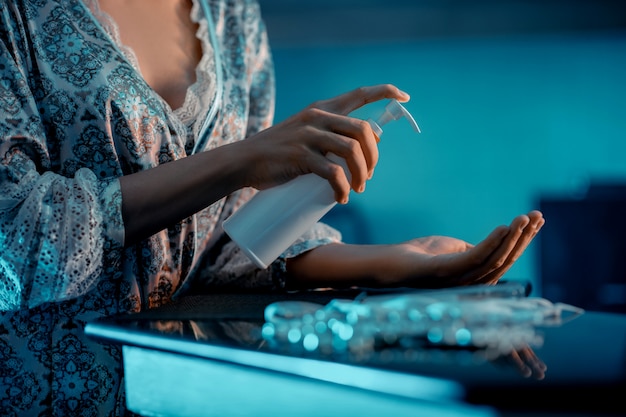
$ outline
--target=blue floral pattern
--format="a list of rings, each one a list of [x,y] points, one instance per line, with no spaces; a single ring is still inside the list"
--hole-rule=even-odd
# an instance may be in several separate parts
[[[273,69],[265,31],[256,0],[209,0],[218,31],[218,45],[211,45],[199,0],[194,0],[191,19],[199,24],[204,56],[199,67],[199,80],[189,89],[184,107],[173,109],[148,86],[110,24],[103,20],[96,0],[8,0],[0,3],[0,230],[0,386],[0,415],[111,416],[132,414],[124,410],[123,373],[120,348],[90,340],[82,334],[85,323],[107,315],[134,312],[168,303],[177,295],[198,287],[208,290],[217,286],[272,287],[271,269],[260,271],[230,241],[216,238],[217,225],[254,194],[254,190],[243,189],[138,244],[125,248],[118,177],[185,157],[193,147],[215,92],[213,50],[221,53],[224,77],[223,104],[204,150],[242,139],[269,126],[273,118],[274,94]],[[333,230],[321,229],[311,240],[303,239],[288,257],[338,238]]]

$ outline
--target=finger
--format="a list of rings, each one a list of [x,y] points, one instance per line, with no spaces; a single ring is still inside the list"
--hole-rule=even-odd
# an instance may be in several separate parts
[[[520,229],[516,228],[517,232],[511,235],[511,240],[515,240],[515,244],[504,260],[499,265],[484,276],[481,282],[495,283],[508,271],[524,252],[545,223],[545,221],[541,212],[534,210],[527,215],[528,223]]]
[[[344,159],[351,175],[351,183],[354,190],[361,193],[365,187],[365,183],[371,176],[378,160],[378,150],[376,136],[368,122],[359,119],[340,115],[314,108],[309,108],[301,114],[302,121],[306,124],[314,125],[316,129],[315,134],[307,135],[310,140],[309,146],[318,150],[323,156],[330,152]],[[339,164],[344,161],[334,161]]]
[[[535,210],[527,214],[528,220],[528,224],[523,228],[523,232],[519,239],[517,247],[514,249],[521,247],[525,248],[530,241],[535,237],[545,222],[541,213],[541,212]],[[517,256],[515,256],[520,254],[518,250],[513,250],[510,256],[513,260],[517,260]]]
[[[335,115],[329,117],[329,121],[333,124],[330,128],[334,132],[341,135],[332,152],[345,159],[352,175],[352,184],[354,189],[358,192],[362,192],[366,181],[372,177],[374,169],[378,161],[379,155],[377,143],[377,138],[368,122],[359,119]]]
[[[509,256],[516,246],[523,233],[524,229],[529,222],[528,216],[524,215],[519,215],[511,223],[508,233],[499,246],[487,259],[482,267],[475,270],[465,278],[471,280],[465,283],[495,284],[502,275],[510,266],[507,262]]]
[[[489,284],[498,282],[492,271],[499,269],[506,260],[509,254],[514,248],[523,227],[528,220],[526,216],[522,215],[514,219],[509,227],[504,226],[500,226],[493,231],[489,236],[474,247],[469,249],[463,256],[464,263],[460,264],[459,276],[456,277],[457,285],[484,284]]]
[[[507,270],[509,269],[512,264],[511,254],[514,253],[516,248],[519,248],[520,241],[523,241],[523,237],[527,226],[530,224],[530,220],[527,215],[517,216],[511,223],[509,234],[505,239],[504,243],[499,250],[490,261],[492,267],[491,274],[496,273],[500,276]],[[487,278],[487,280],[494,281]]]
[[[335,201],[341,204],[345,204],[348,203],[351,186],[342,166],[331,161],[323,155],[320,154],[311,156],[309,164],[311,172],[327,180],[333,189]]]
[[[532,369],[528,365],[524,359],[520,354],[520,352],[514,350],[510,352],[507,358],[509,363],[513,365],[521,375],[527,378],[532,375]]]
[[[505,226],[498,226],[483,240],[475,246],[468,245],[466,250],[461,253],[455,253],[447,255],[441,255],[433,257],[432,260],[437,263],[434,267],[435,275],[440,278],[451,278],[456,282],[449,282],[448,285],[463,285],[471,283],[478,278],[482,277],[490,271],[488,261],[501,246],[503,241],[509,234],[509,227]]]
[[[410,97],[406,92],[402,91],[392,84],[381,84],[379,85],[361,87],[340,95],[331,99],[315,102],[310,106],[313,107],[340,114],[346,115],[359,108],[370,103],[384,99],[395,99],[401,102],[409,101]]]
[[[532,372],[532,375],[535,379],[540,380],[544,379],[547,368],[546,364],[537,356],[531,347],[528,346],[518,351],[518,353],[520,358]]]
[[[539,211],[533,211],[528,214],[529,219],[529,223],[523,230],[523,232],[519,239],[517,244],[509,256],[507,263],[512,264],[517,261],[538,233],[545,223],[543,216]]]

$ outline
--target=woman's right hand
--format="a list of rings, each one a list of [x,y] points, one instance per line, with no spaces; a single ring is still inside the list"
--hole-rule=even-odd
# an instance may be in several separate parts
[[[288,181],[300,175],[314,173],[327,180],[335,191],[335,199],[340,203],[347,203],[351,187],[357,192],[363,192],[367,180],[371,178],[378,159],[377,138],[368,122],[363,120],[347,116],[351,112],[369,103],[384,99],[395,99],[401,102],[407,102],[410,96],[389,83],[375,86],[362,87],[330,99],[314,102],[303,110],[282,122],[261,132],[240,143],[245,147],[246,157],[253,158],[247,166],[251,167],[246,179],[247,185],[260,189],[268,188]],[[351,184],[340,166],[326,157],[326,153],[332,153],[345,159],[351,175]]]
[[[352,111],[368,103],[386,98],[407,101],[410,97],[391,84],[360,88],[331,99],[315,102],[294,116],[247,139],[195,154],[157,167],[120,178],[125,229],[125,244],[129,245],[195,213],[236,190],[248,186],[263,189],[283,183],[299,175],[314,173],[328,180],[335,191],[336,200],[343,203],[347,202],[351,184],[357,192],[363,191],[365,182],[371,175],[378,158],[375,134],[366,121],[346,116]],[[350,185],[341,166],[324,157],[330,151],[346,160],[351,173],[352,181]]]

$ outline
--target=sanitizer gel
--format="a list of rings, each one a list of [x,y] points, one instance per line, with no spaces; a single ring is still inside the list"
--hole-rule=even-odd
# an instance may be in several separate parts
[[[243,206],[223,222],[224,230],[249,258],[260,268],[265,269],[285,251],[294,242],[335,206],[334,191],[328,181],[313,173],[299,176],[288,182],[272,188],[260,191]],[[380,117],[368,120],[374,132],[380,137],[382,133],[382,126],[391,121],[405,117],[416,132],[420,133],[419,127],[409,112],[396,100],[391,100]],[[326,156],[334,162],[342,166],[349,180],[351,176],[344,159],[331,153]]]

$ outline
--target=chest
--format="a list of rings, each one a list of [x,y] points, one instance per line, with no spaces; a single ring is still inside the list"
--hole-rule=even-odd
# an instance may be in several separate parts
[[[188,87],[196,81],[196,69],[202,56],[202,44],[196,36],[198,26],[190,19],[192,0],[100,0],[100,8],[114,20],[118,28],[121,42],[133,51],[137,59],[142,76],[153,89],[174,108],[182,107]]]

